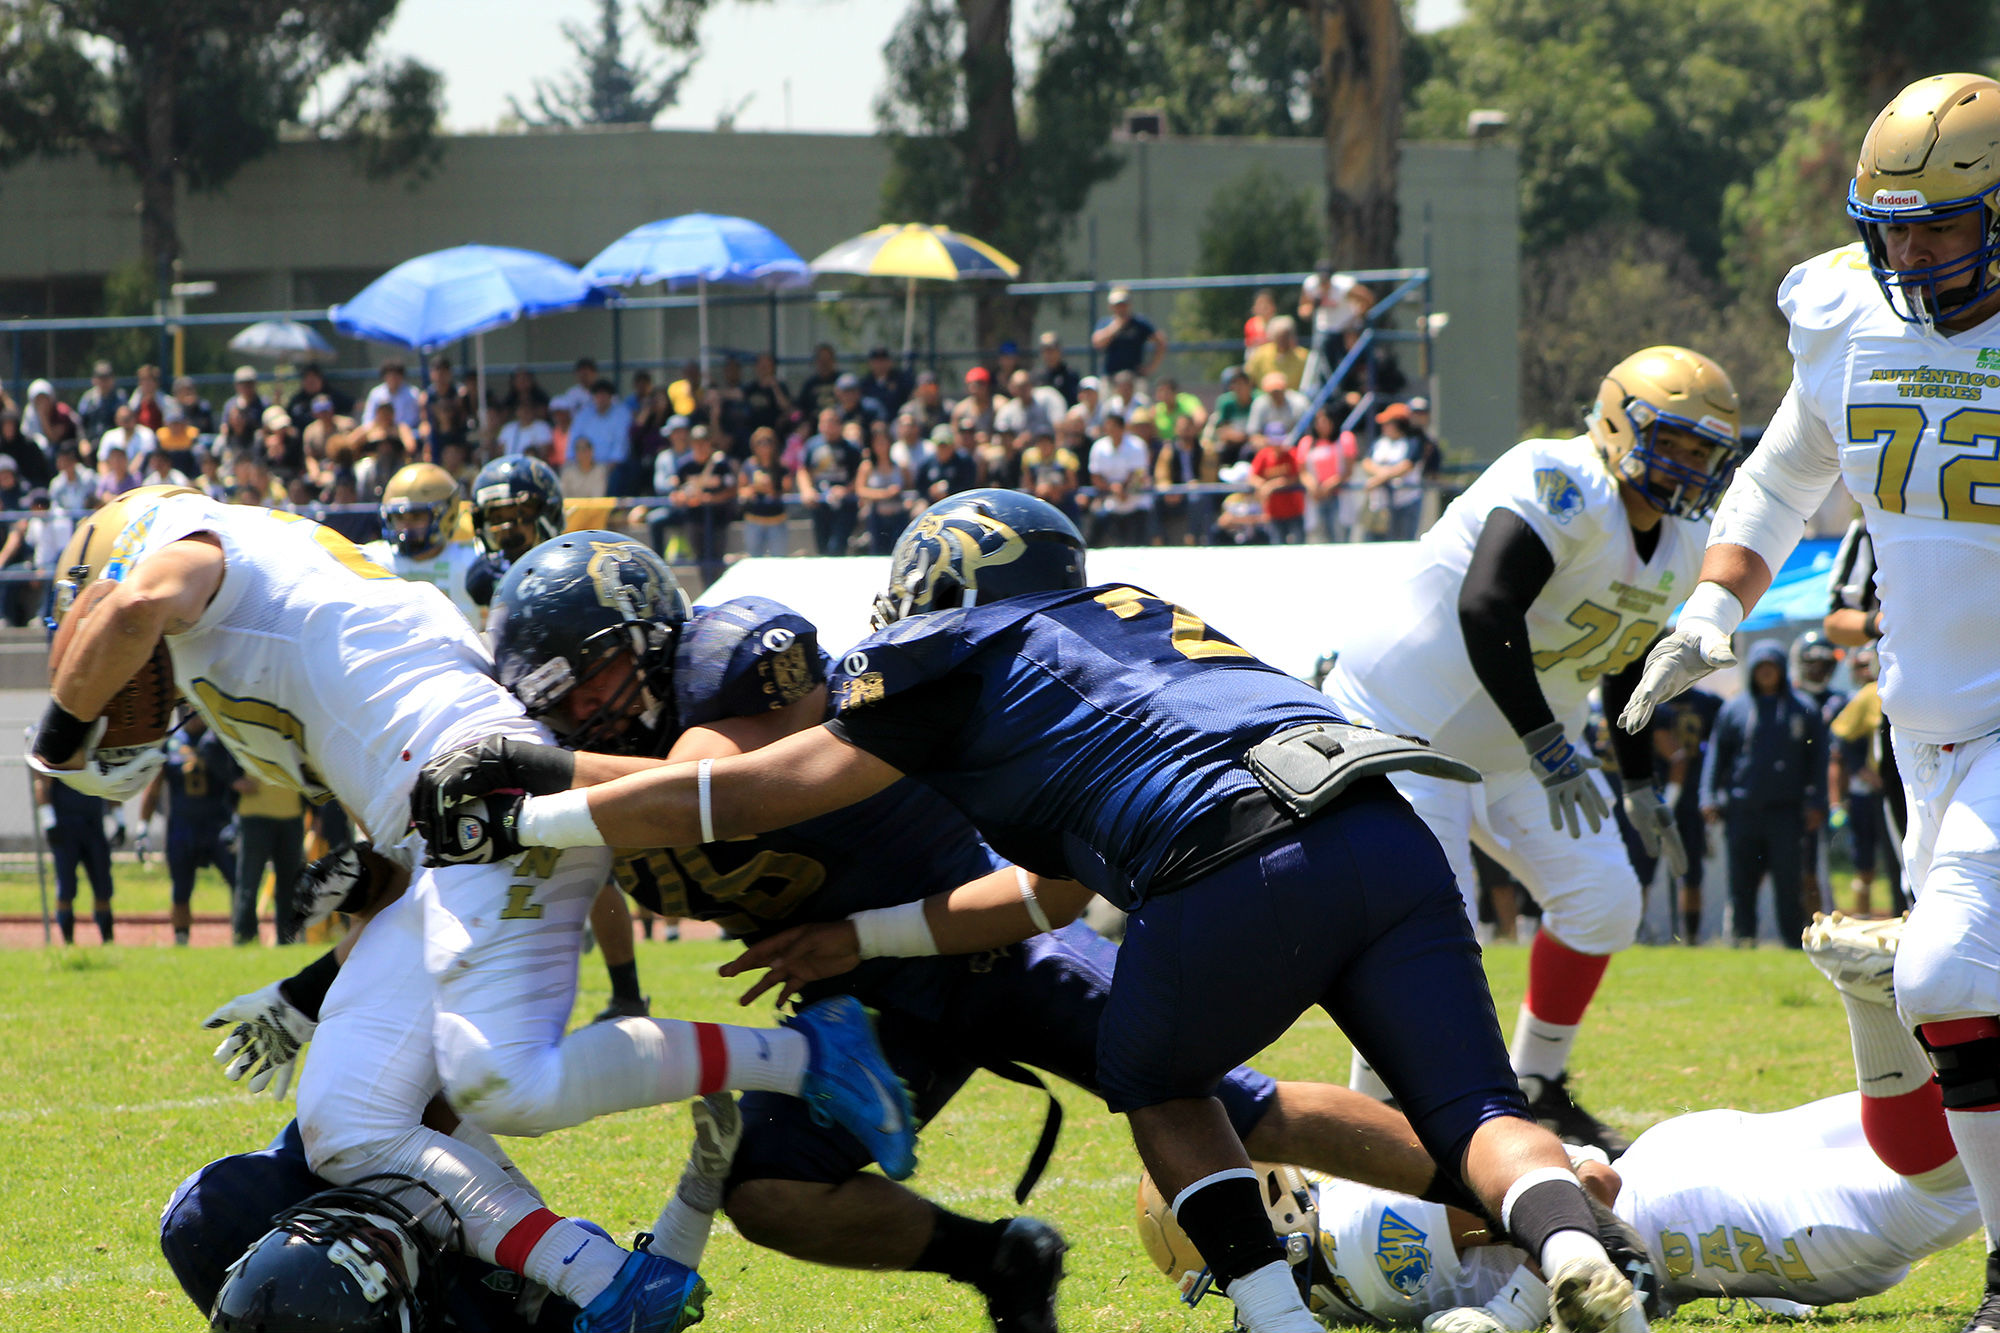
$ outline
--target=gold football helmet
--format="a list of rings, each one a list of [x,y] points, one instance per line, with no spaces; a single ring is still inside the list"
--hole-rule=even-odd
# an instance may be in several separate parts
[[[385,487],[379,514],[384,536],[404,555],[419,556],[440,550],[456,529],[460,503],[458,484],[445,469],[430,463],[411,463],[395,473]],[[427,523],[411,525],[396,520],[413,516],[429,519]]]
[[[1902,319],[1927,326],[1980,302],[1993,293],[2000,278],[2000,82],[1975,74],[1949,74],[1922,79],[1906,87],[1879,113],[1863,139],[1847,210],[1857,224],[1874,274],[1892,308]],[[1945,220],[1977,211],[1983,220],[1981,242],[1967,255],[1919,269],[1897,270],[1888,267],[1881,227]],[[1969,274],[1972,280],[1963,288],[1954,285]]]
[[[144,538],[154,504],[167,497],[181,495],[199,496],[201,492],[185,486],[158,485],[133,488],[82,518],[59,558],[51,613],[46,622],[51,631],[59,624],[79,595],[94,581],[103,578],[115,581],[123,579]]]
[[[1645,349],[1624,359],[1608,373],[1587,416],[1587,431],[1613,474],[1670,517],[1704,518],[1714,509],[1741,454],[1739,398],[1727,373],[1709,357],[1682,347],[1664,345]],[[1657,436],[1662,425],[1686,433],[1710,448],[1707,469],[1694,468],[1658,452]]]
[[[1311,1312],[1344,1322],[1371,1323],[1338,1294],[1322,1245],[1315,1200],[1308,1177],[1296,1166],[1253,1161],[1252,1167],[1258,1174],[1265,1208]],[[1174,1216],[1170,1204],[1146,1172],[1141,1172],[1137,1201],[1136,1229],[1149,1258],[1176,1286],[1184,1302],[1193,1307],[1213,1286],[1207,1264]]]

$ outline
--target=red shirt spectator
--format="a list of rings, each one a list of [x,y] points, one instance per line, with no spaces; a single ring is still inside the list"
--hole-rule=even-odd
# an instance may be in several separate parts
[[[1301,483],[1301,467],[1292,450],[1285,447],[1281,439],[1274,439],[1260,447],[1252,460],[1251,473],[1263,497],[1266,519],[1273,521],[1302,519],[1306,509],[1306,494]]]

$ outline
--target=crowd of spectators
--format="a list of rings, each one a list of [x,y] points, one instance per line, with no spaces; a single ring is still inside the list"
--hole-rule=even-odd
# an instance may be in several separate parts
[[[142,484],[188,484],[222,501],[277,506],[318,516],[358,541],[377,535],[372,507],[395,472],[411,461],[432,461],[466,482],[493,456],[532,453],[557,468],[567,497],[619,497],[636,502],[619,518],[712,578],[732,550],[763,556],[794,552],[791,518],[804,514],[812,553],[886,552],[911,517],[941,497],[983,485],[1027,490],[1060,506],[1099,544],[1333,541],[1414,537],[1424,475],[1436,465],[1424,398],[1395,399],[1403,380],[1386,357],[1355,368],[1321,412],[1311,412],[1315,355],[1295,333],[1307,321],[1321,337],[1351,336],[1373,297],[1353,283],[1325,299],[1348,313],[1345,323],[1319,317],[1313,293],[1337,287],[1312,280],[1296,322],[1262,292],[1246,331],[1244,360],[1224,373],[1210,398],[1160,372],[1169,344],[1122,288],[1110,292],[1110,316],[1090,335],[1100,374],[1078,373],[1056,332],[1042,333],[1032,361],[1011,341],[949,383],[930,370],[911,374],[885,346],[846,367],[831,344],[817,346],[803,379],[788,387],[773,357],[723,358],[709,376],[696,361],[659,378],[642,369],[621,385],[588,356],[575,361],[571,382],[551,393],[524,367],[492,387],[483,417],[474,387],[444,355],[429,359],[419,384],[404,361],[390,358],[358,402],[312,364],[278,387],[247,365],[235,370],[228,398],[212,404],[191,377],[167,383],[150,364],[125,381],[104,361],[73,404],[34,380],[19,405],[0,391],[0,512],[27,516],[0,525],[0,566],[50,567],[68,537],[73,517]],[[32,580],[0,583],[0,610],[11,624],[28,624],[42,597]]]

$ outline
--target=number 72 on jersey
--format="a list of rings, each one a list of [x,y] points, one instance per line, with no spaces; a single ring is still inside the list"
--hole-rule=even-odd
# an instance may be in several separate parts
[[[1914,404],[1851,405],[1847,412],[1849,444],[1856,447],[1877,446],[1881,452],[1872,494],[1886,513],[1930,513],[1932,494],[1943,519],[2000,524],[2000,411],[1967,407],[1949,413],[1936,422],[1935,449],[1920,448],[1934,424],[1924,408]]]

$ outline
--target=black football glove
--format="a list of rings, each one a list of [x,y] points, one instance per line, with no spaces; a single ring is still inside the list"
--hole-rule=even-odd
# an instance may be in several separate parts
[[[441,819],[456,807],[472,799],[503,791],[545,795],[567,790],[574,784],[575,756],[567,750],[506,737],[490,737],[475,744],[437,755],[422,767],[412,793],[412,818],[421,828],[427,819]]]
[[[398,867],[365,844],[347,844],[313,861],[301,874],[294,892],[289,935],[295,938],[335,913],[352,914],[366,910],[395,879]]]
[[[427,864],[438,866],[487,864],[512,858],[523,849],[516,832],[525,795],[515,790],[484,796],[463,803],[440,815],[414,822],[427,843]]]

